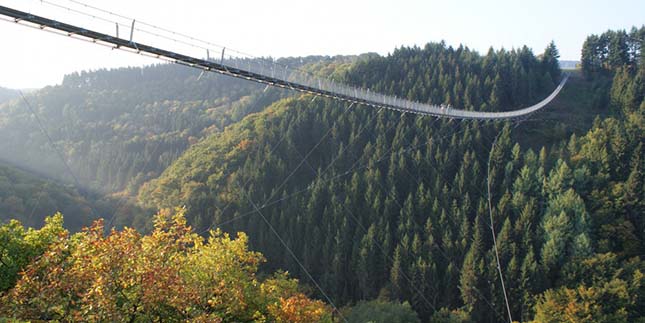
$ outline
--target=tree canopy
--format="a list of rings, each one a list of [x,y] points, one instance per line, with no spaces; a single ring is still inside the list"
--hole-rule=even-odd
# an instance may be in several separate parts
[[[39,230],[30,230],[25,234],[16,221],[1,227],[0,232],[10,241],[9,248],[3,251],[3,264],[9,258],[10,270],[21,265],[23,271],[16,283],[0,300],[0,315],[23,320],[98,321],[167,321],[230,322],[253,321],[288,322],[314,322],[331,321],[331,310],[320,301],[310,299],[299,289],[297,281],[288,277],[287,273],[279,272],[261,281],[256,275],[259,267],[266,259],[259,253],[248,250],[246,234],[239,233],[235,239],[220,231],[211,231],[207,239],[201,238],[187,225],[181,208],[173,211],[165,210],[155,216],[153,232],[145,236],[130,227],[104,235],[103,221],[98,221],[81,232],[71,235],[62,228],[62,217],[58,215],[48,219],[46,226]],[[3,291],[9,286],[5,281],[16,277],[3,274]],[[14,258],[25,259],[29,254],[33,260],[27,264]]]

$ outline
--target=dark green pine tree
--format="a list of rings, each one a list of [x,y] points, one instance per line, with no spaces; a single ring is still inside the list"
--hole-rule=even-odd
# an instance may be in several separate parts
[[[583,44],[581,56],[581,64],[582,70],[586,78],[590,79],[593,75],[601,70],[602,64],[600,56],[598,52],[599,41],[599,37],[596,35],[592,35],[587,38]]]
[[[407,262],[407,258],[405,254],[404,248],[400,243],[396,248],[394,252],[393,262],[390,271],[390,282],[392,286],[392,298],[398,300],[404,300],[408,285],[406,281],[407,273],[406,275],[405,269]]]
[[[609,53],[607,58],[610,66],[613,71],[625,65],[629,64],[630,60],[629,53],[629,49],[627,41],[628,34],[623,30],[619,30],[621,31],[613,32],[608,45]]]
[[[484,244],[483,237],[484,231],[483,222],[479,214],[475,220],[473,239],[468,252],[463,263],[459,280],[461,298],[467,311],[471,314],[473,321],[480,321],[484,316],[485,307],[481,289],[484,282],[483,275],[485,271],[484,256]]]
[[[531,245],[522,263],[520,270],[520,274],[519,285],[521,293],[521,297],[517,300],[520,304],[520,314],[518,318],[521,322],[525,322],[531,320],[534,314],[533,310],[535,303],[535,297],[541,290],[541,282],[542,276],[537,262],[535,258],[535,254]]]
[[[559,52],[553,40],[546,48],[542,56],[542,63],[544,66],[544,70],[551,76],[551,81],[555,84],[559,83],[560,75],[561,77],[561,72],[558,60],[560,56]]]
[[[374,299],[378,294],[379,282],[377,274],[378,272],[378,268],[381,267],[381,259],[378,251],[376,245],[379,241],[376,241],[377,236],[375,224],[372,224],[361,241],[359,255],[357,275],[362,299]]]

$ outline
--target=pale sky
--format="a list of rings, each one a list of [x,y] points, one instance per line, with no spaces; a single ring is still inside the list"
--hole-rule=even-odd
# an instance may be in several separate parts
[[[611,29],[628,29],[645,24],[645,0],[541,0],[537,1],[505,0],[462,0],[458,1],[414,0],[332,0],[318,1],[296,0],[222,0],[208,1],[186,0],[177,1],[125,0],[79,0],[85,3],[254,55],[278,57],[289,56],[355,54],[370,52],[385,54],[402,45],[410,46],[445,40],[448,45],[457,46],[463,44],[484,54],[490,46],[509,49],[528,45],[537,55],[553,39],[561,52],[561,59],[578,60],[582,43],[587,35]],[[0,86],[14,88],[34,88],[60,83],[64,75],[76,71],[150,64],[158,61],[119,51],[112,51],[103,47],[0,21],[0,38],[3,45],[0,51]],[[0,0],[1,5],[113,34],[116,28],[113,24],[81,19],[47,3],[54,3],[90,11],[67,0]],[[148,38],[135,31],[134,40],[144,43]],[[202,57],[207,55],[200,50],[191,54]],[[171,47],[174,45],[157,43],[152,45]],[[123,38],[130,30],[120,30]]]

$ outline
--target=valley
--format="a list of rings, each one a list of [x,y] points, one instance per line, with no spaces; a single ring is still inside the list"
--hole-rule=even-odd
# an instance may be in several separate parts
[[[550,105],[534,114],[511,120],[464,120],[414,114],[340,101],[170,64],[87,71],[66,75],[61,84],[30,92],[22,100],[17,92],[0,88],[0,241],[4,243],[0,259],[0,321],[16,312],[19,318],[53,320],[106,320],[303,321],[341,321],[390,320],[400,322],[502,322],[511,317],[520,322],[641,322],[644,318],[645,182],[643,177],[645,130],[645,62],[640,47],[645,40],[645,27],[628,32],[612,30],[586,38],[579,69],[561,70],[558,49],[553,41],[538,53],[526,47],[480,53],[463,45],[452,47],[443,42],[397,48],[387,55],[372,54],[281,58],[279,62],[341,83],[418,102],[481,112],[509,111],[537,103],[552,92],[566,72],[571,76],[566,86]],[[97,282],[110,296],[105,297],[84,282]],[[94,312],[86,304],[103,304],[107,313]],[[44,305],[47,294],[61,311]],[[146,290],[161,289],[158,299]],[[116,282],[102,285],[107,276]]]

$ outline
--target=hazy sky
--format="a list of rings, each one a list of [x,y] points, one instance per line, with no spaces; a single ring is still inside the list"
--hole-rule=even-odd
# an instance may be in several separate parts
[[[632,26],[645,24],[645,0],[540,0],[536,1],[506,0],[439,1],[433,0],[330,0],[318,1],[296,0],[227,0],[204,1],[190,0],[172,1],[130,0],[81,0],[85,3],[119,13],[258,56],[296,56],[316,54],[330,55],[375,52],[386,54],[401,45],[422,45],[427,42],[444,40],[450,45],[457,46],[461,43],[484,54],[490,46],[509,49],[526,45],[539,54],[551,39],[555,41],[563,59],[578,60],[584,38],[591,33],[600,33],[608,29],[628,29]],[[0,38],[3,44],[0,53],[0,86],[16,88],[32,88],[59,83],[64,75],[76,71],[101,68],[149,64],[157,61],[32,29],[0,21]],[[47,4],[51,2],[86,10],[67,0],[0,0],[0,5],[75,23],[84,23],[86,27],[115,34],[114,24],[76,19],[61,9]],[[146,38],[135,32],[134,39],[143,42]],[[201,52],[194,55],[206,56]]]

